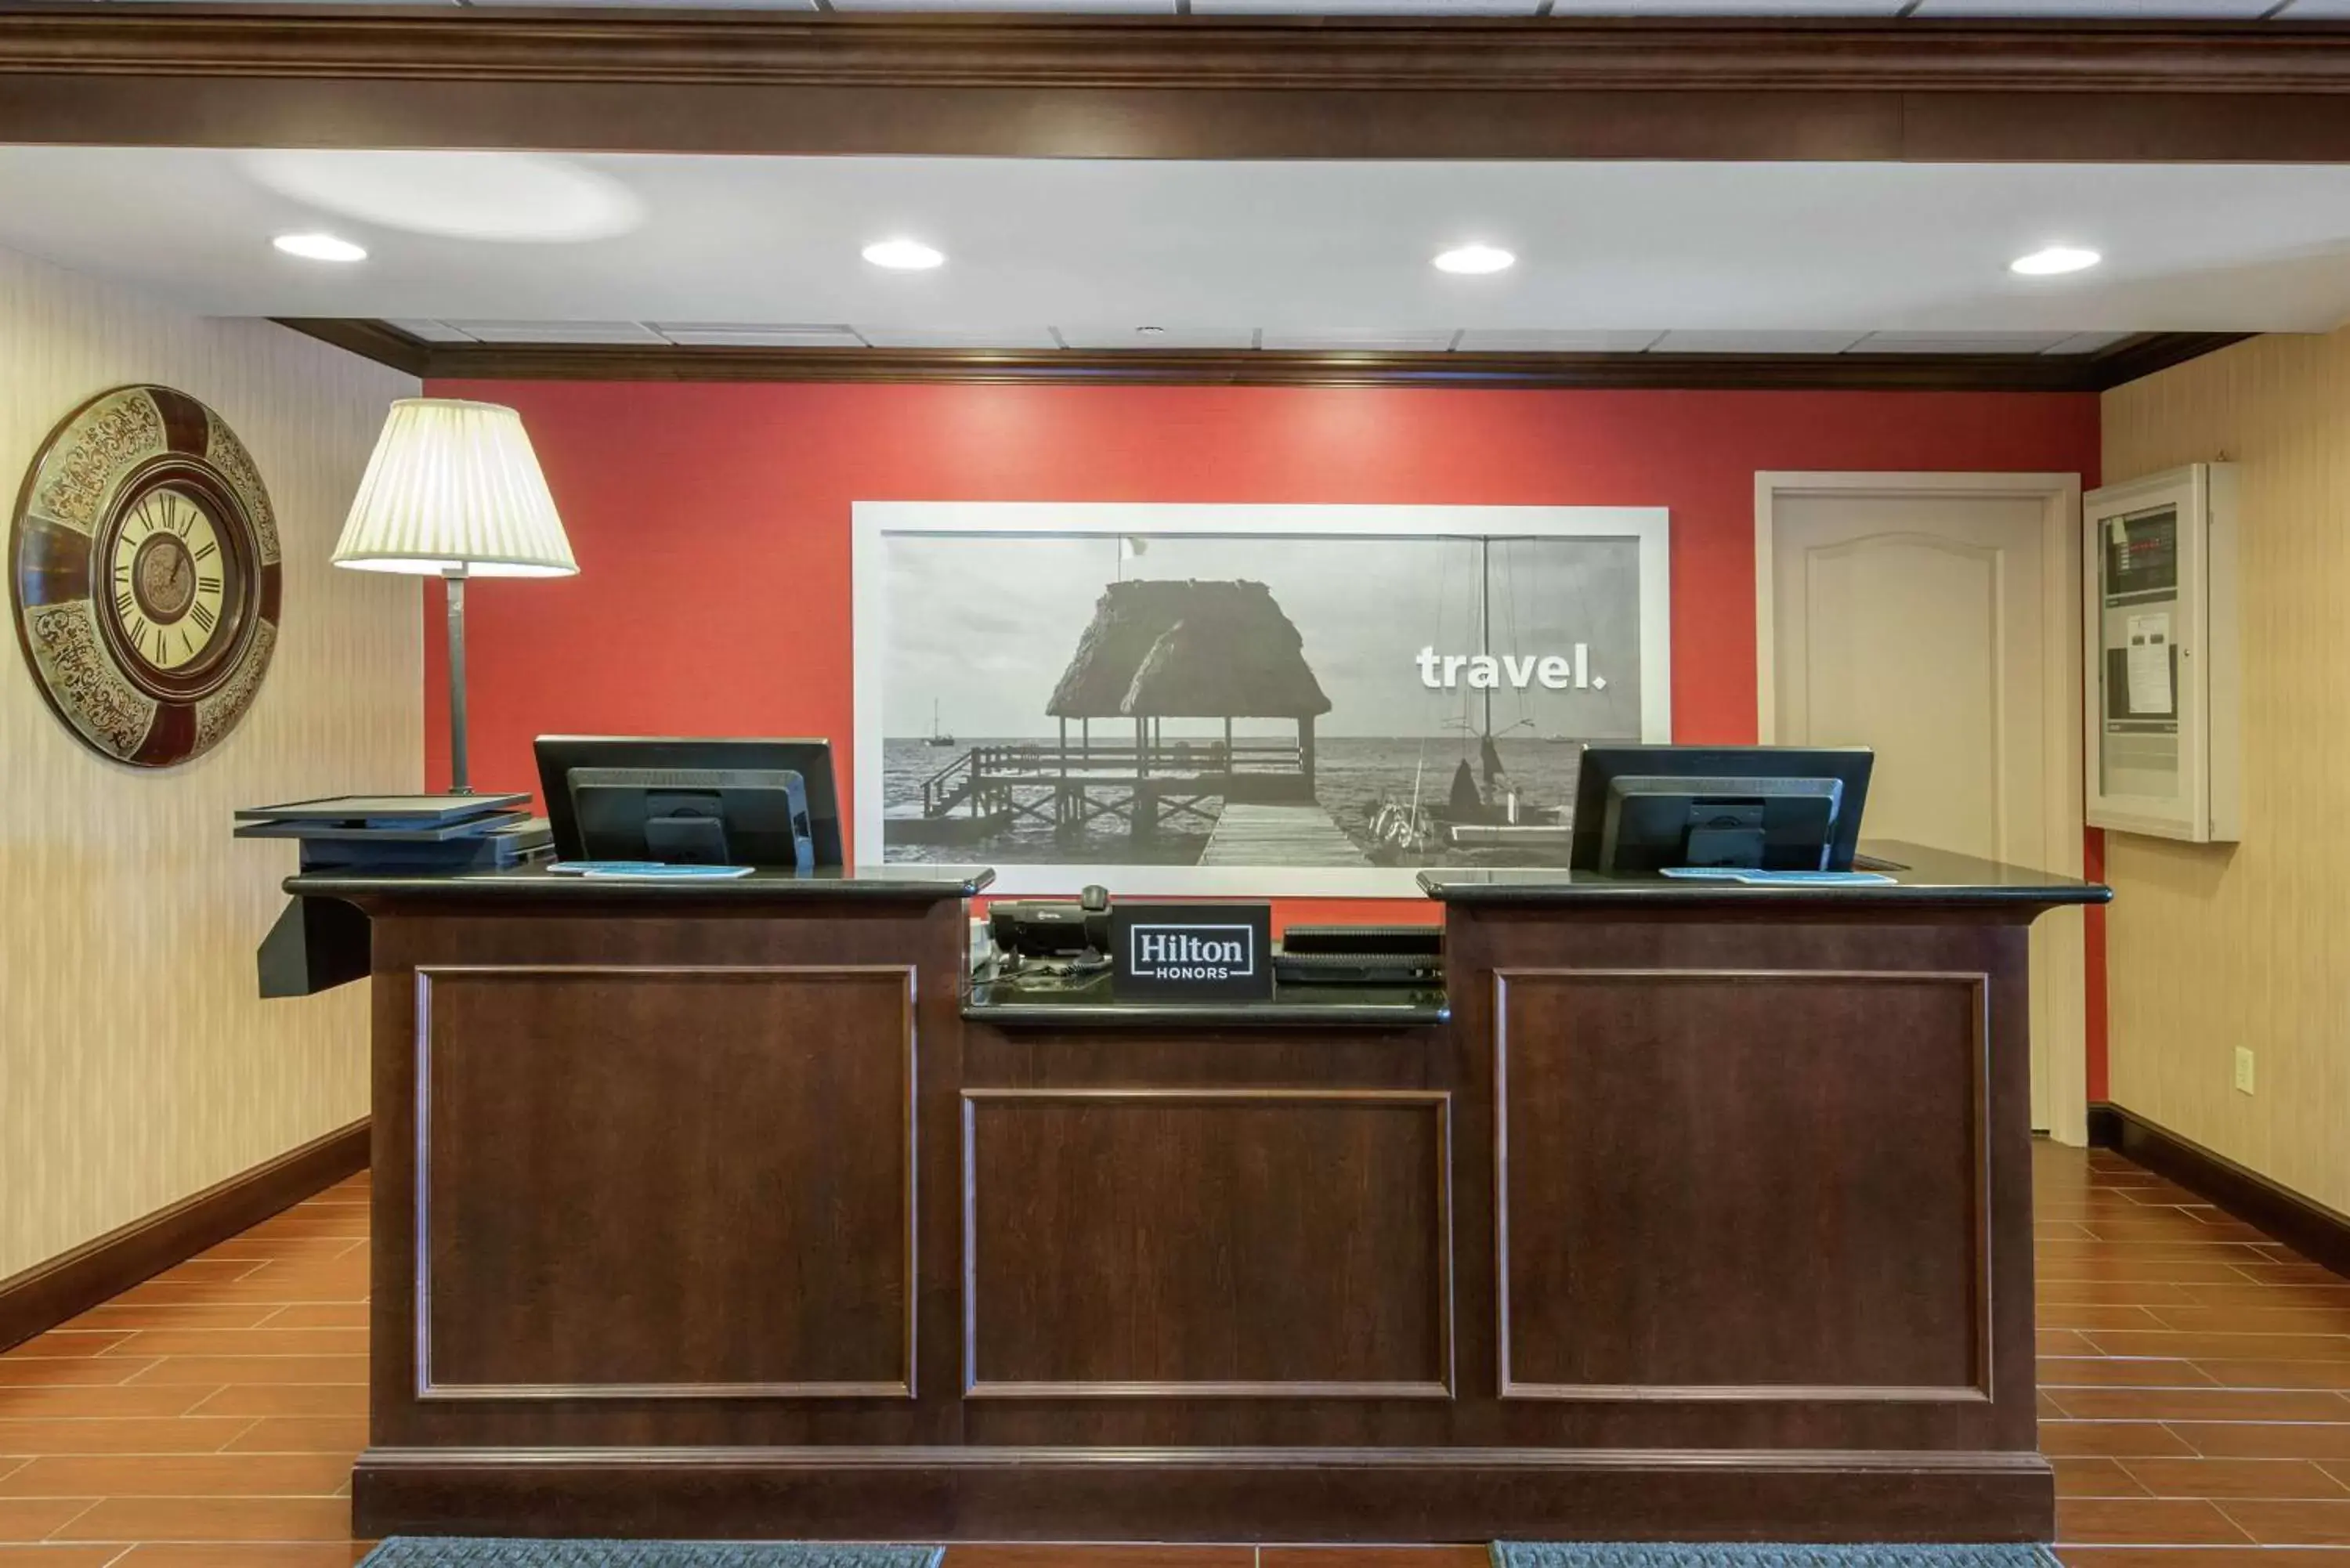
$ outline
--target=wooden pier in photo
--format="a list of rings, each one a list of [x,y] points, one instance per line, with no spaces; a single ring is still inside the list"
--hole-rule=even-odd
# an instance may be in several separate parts
[[[1312,801],[1307,753],[1289,742],[1148,742],[1096,745],[1087,737],[1075,743],[1024,742],[974,746],[923,781],[919,824],[909,830],[910,841],[980,843],[988,833],[1023,821],[1064,834],[1078,834],[1101,818],[1121,823],[1134,838],[1151,839],[1164,828],[1210,829],[1218,821],[1217,801]]]
[[[1372,863],[1321,805],[1226,805],[1198,862],[1201,866],[1247,866],[1317,867],[1362,868]]]

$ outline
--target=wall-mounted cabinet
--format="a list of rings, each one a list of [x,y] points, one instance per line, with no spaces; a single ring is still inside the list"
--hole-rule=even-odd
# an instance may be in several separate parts
[[[2178,469],[2091,492],[2084,502],[2087,822],[2095,826],[2196,842],[2233,841],[2241,836],[2241,634],[2237,602],[2237,483],[2234,464],[2210,463]]]

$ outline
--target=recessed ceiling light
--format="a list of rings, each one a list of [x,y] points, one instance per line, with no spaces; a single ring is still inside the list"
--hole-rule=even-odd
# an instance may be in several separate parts
[[[946,258],[941,252],[931,246],[910,239],[896,238],[868,244],[860,254],[868,263],[889,269],[913,271],[932,269],[941,265]]]
[[[1504,249],[1479,244],[1470,244],[1446,250],[1433,257],[1433,265],[1440,270],[1457,275],[1486,275],[1501,272],[1513,265],[1516,259],[1513,254]]]
[[[368,253],[364,247],[334,235],[322,233],[300,233],[277,235],[273,242],[275,248],[285,254],[313,261],[341,263],[352,263],[366,259]]]
[[[2011,263],[2011,271],[2019,275],[2033,276],[2054,275],[2082,271],[2097,265],[2103,258],[2097,251],[2083,248],[2058,245],[2045,248],[2020,257]]]
[[[1136,330],[1139,335],[1154,337],[1164,335],[1166,328],[1160,326],[1153,325],[1139,326]]]

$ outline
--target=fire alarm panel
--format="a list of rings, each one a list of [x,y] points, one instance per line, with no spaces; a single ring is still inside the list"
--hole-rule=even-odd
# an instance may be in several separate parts
[[[2088,825],[2193,842],[2235,841],[2241,835],[2241,639],[2237,602],[2237,483],[2234,464],[2209,462],[2094,491],[2084,499]]]

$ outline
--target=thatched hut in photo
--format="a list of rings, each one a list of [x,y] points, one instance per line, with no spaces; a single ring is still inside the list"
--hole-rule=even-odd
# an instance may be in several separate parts
[[[1046,708],[1061,722],[1064,751],[1072,717],[1089,728],[1092,719],[1132,718],[1141,773],[1149,771],[1159,722],[1168,718],[1222,720],[1225,756],[1232,756],[1232,725],[1236,718],[1295,720],[1304,786],[1310,794],[1314,770],[1314,720],[1332,707],[1304,656],[1302,637],[1263,583],[1245,581],[1136,580],[1108,585]]]

